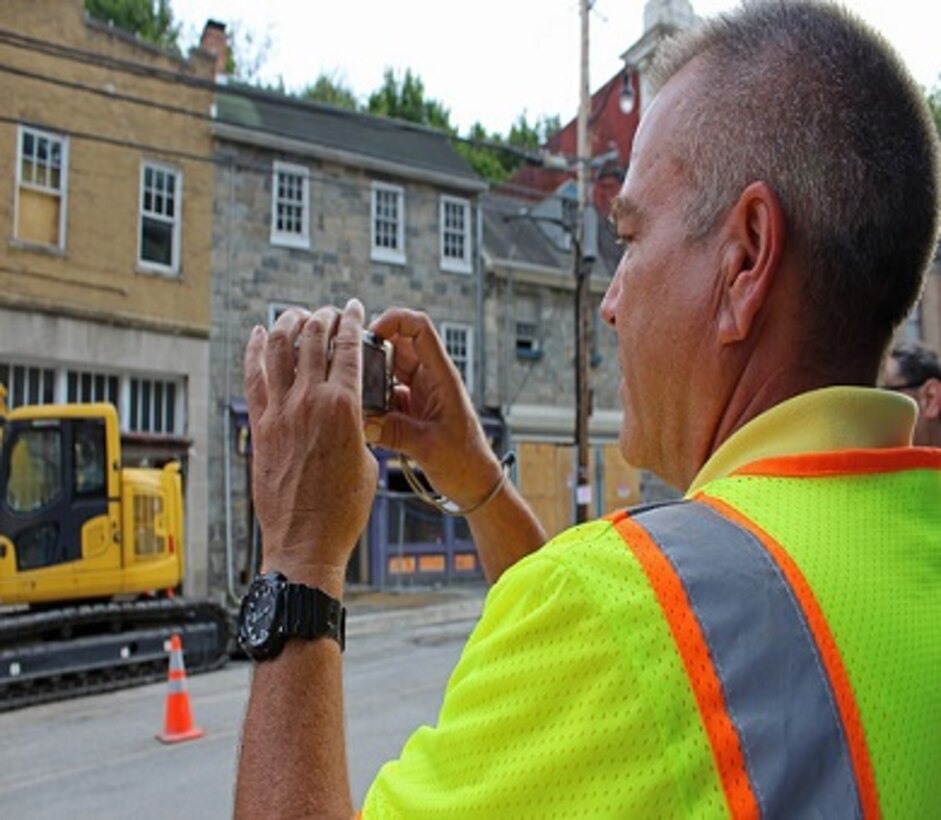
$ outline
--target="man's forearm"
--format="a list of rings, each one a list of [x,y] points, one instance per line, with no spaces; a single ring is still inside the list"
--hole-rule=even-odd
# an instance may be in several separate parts
[[[276,659],[260,663],[254,670],[250,699],[243,732],[235,807],[235,818],[350,818],[353,812],[348,778],[343,719],[342,664],[340,649],[335,641],[325,638],[310,642],[291,640]]]
[[[522,558],[540,548],[546,542],[546,534],[543,527],[511,482],[507,481],[504,488],[495,497],[479,510],[468,515],[467,519],[487,580],[492,584],[496,582],[505,570]]]

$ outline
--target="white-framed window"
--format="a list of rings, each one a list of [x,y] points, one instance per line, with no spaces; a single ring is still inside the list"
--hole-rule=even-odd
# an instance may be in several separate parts
[[[542,359],[542,347],[538,323],[534,321],[515,321],[516,332],[515,349],[517,357],[524,359]]]
[[[274,302],[268,304],[267,328],[271,329],[279,317],[288,309],[296,307],[306,309],[304,306],[292,303],[280,302]]]
[[[441,266],[443,270],[461,273],[472,273],[470,201],[464,199],[441,195],[439,213]]]
[[[404,188],[379,182],[373,182],[371,196],[371,258],[376,261],[387,262],[395,264],[406,264],[405,246],[405,217]]]
[[[9,409],[27,405],[51,404],[56,402],[56,374],[53,368],[21,363],[9,362],[0,362],[0,383],[7,388],[6,402]]]
[[[139,250],[139,264],[142,269],[169,274],[178,274],[180,267],[180,243],[183,175],[181,171],[166,165],[150,161],[143,161],[141,168],[141,184]]]
[[[184,429],[183,406],[183,390],[178,381],[155,378],[132,376],[128,381],[127,410],[123,415],[124,427],[128,430],[134,432],[169,435],[182,434]]]
[[[120,379],[118,375],[106,373],[89,371],[68,370],[66,376],[66,402],[107,402],[119,407],[120,395]]]
[[[271,244],[300,248],[310,248],[309,226],[310,222],[309,199],[310,178],[309,169],[299,165],[277,161],[273,162]]]
[[[457,368],[466,387],[471,388],[473,384],[473,328],[467,325],[455,323],[441,323],[441,333],[447,352]]]
[[[19,240],[64,250],[66,242],[67,185],[68,167],[68,141],[66,137],[38,129],[21,125],[18,129],[17,166],[17,194],[14,221],[14,236]]]
[[[186,378],[168,376],[156,377],[133,374],[71,368],[50,363],[35,363],[0,360],[0,383],[7,388],[7,402],[10,410],[20,406],[72,402],[109,402],[117,407],[121,423],[121,429],[125,431],[177,436],[185,435],[186,426]]]

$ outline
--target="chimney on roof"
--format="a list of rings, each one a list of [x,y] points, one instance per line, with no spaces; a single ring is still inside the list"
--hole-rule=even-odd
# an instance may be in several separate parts
[[[201,38],[200,47],[215,57],[215,76],[227,75],[227,67],[229,59],[229,47],[225,24],[211,19],[206,22]]]

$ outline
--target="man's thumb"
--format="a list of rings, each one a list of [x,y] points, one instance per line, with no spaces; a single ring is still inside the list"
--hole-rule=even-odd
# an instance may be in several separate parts
[[[367,417],[364,422],[364,435],[367,442],[374,445],[379,445],[388,449],[405,453],[414,457],[413,452],[413,446],[417,432],[415,423],[402,413],[390,412],[383,416]]]

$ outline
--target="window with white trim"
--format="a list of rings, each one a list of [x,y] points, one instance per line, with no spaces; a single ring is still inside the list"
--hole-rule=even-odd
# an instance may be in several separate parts
[[[78,402],[106,402],[118,406],[120,399],[120,380],[118,375],[97,372],[69,370],[66,377],[66,400],[71,403]]]
[[[517,357],[524,359],[542,359],[542,347],[538,323],[534,321],[516,321],[516,334],[515,349]]]
[[[472,268],[470,230],[471,226],[470,211],[470,204],[469,200],[441,195],[439,212],[441,265],[443,270],[461,273],[472,273]]]
[[[304,307],[304,306],[292,303],[269,303],[268,308],[268,318],[267,327],[271,329],[280,316],[289,309],[294,308],[308,309]]]
[[[18,129],[17,193],[16,201],[14,235],[18,240],[64,249],[66,236],[68,142],[66,137],[22,125]]]
[[[8,362],[0,362],[0,383],[7,388],[7,405],[9,409],[27,405],[50,404],[55,403],[56,399],[55,387],[56,375],[54,368]]]
[[[309,225],[310,221],[309,204],[309,185],[310,177],[308,167],[277,161],[273,163],[271,244],[302,248],[310,248]]]
[[[402,187],[375,182],[372,184],[371,201],[371,258],[376,261],[387,262],[395,264],[405,264],[406,260],[404,238],[404,191]]]
[[[129,382],[129,391],[126,416],[124,420],[126,429],[135,432],[170,435],[182,433],[184,429],[182,407],[183,392],[177,381],[138,377],[130,377]]]
[[[471,389],[473,382],[473,330],[470,326],[456,323],[441,323],[441,333],[447,352],[457,368],[465,385]]]
[[[168,166],[145,160],[141,169],[140,227],[139,236],[139,263],[142,268],[163,273],[178,274],[180,266],[180,243],[182,188],[182,172]]]

